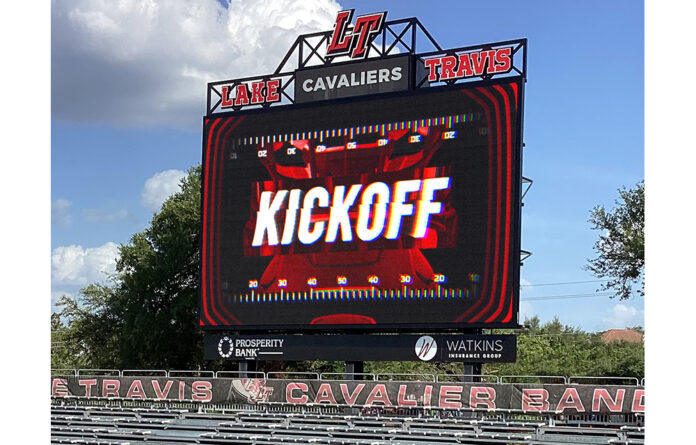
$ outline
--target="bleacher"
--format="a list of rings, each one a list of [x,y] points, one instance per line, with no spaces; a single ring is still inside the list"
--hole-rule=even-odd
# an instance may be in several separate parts
[[[604,413],[590,412],[570,414],[559,411],[532,412],[513,409],[413,407],[309,403],[297,404],[267,400],[250,403],[231,402],[214,404],[189,399],[185,400],[71,395],[51,396],[51,444],[225,444],[368,445],[495,444],[509,445],[524,444],[552,445],[571,444],[644,444],[643,412]],[[107,375],[120,378],[128,374],[141,376],[152,375],[166,379],[195,372],[187,371],[53,370],[52,375],[81,377],[85,375]],[[514,382],[549,382],[575,386],[596,378],[552,376],[479,376],[479,380],[505,385]],[[399,375],[380,375],[364,374],[364,381],[412,380],[434,384],[459,380],[457,376]],[[629,384],[623,388],[644,388],[644,381],[611,377],[591,383]],[[195,371],[196,376],[214,380],[237,376],[232,372],[218,373]],[[322,382],[334,381],[335,375],[301,375]],[[258,373],[263,380],[276,376]]]
[[[644,444],[644,431],[642,426],[618,425],[612,422],[577,423],[513,420],[481,417],[467,418],[417,417],[382,415],[312,413],[252,411],[229,411],[222,413],[205,412],[183,409],[112,406],[88,406],[54,403],[51,407],[51,444],[174,444],[178,443],[219,444],[372,445],[487,444]]]

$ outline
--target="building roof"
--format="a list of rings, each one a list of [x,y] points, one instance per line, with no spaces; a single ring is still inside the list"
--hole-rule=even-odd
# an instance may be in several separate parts
[[[636,343],[639,343],[643,341],[643,333],[632,329],[612,329],[602,333],[602,338],[606,344],[615,341],[624,341]]]

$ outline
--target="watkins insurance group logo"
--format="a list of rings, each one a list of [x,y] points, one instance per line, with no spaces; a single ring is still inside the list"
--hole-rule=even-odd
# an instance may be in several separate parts
[[[418,358],[423,361],[429,361],[435,357],[438,349],[436,340],[429,336],[422,336],[416,341],[415,348],[415,352]]]
[[[369,46],[378,33],[382,31],[385,22],[386,12],[375,13],[364,15],[357,17],[354,26],[350,26],[355,9],[339,11],[326,54],[327,57],[348,56],[352,59],[364,59],[367,55]]]

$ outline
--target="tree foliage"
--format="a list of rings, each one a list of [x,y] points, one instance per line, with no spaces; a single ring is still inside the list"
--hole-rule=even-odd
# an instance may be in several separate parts
[[[619,190],[620,199],[616,200],[616,208],[608,212],[603,206],[596,206],[591,212],[589,222],[593,224],[593,230],[600,230],[602,234],[594,245],[594,249],[598,256],[593,259],[589,259],[585,269],[591,271],[597,278],[608,278],[607,282],[601,286],[603,290],[614,290],[619,299],[627,299],[632,295],[634,284],[641,283],[636,290],[639,295],[644,295],[644,184],[641,180],[633,189],[623,188]]]
[[[597,376],[644,377],[644,343],[614,342],[606,344],[599,333],[588,333],[576,328],[562,324],[558,319],[542,324],[536,316],[524,322],[529,327],[518,334],[518,355],[516,363],[489,364],[484,365],[485,373],[500,375],[538,375]]]
[[[68,327],[64,334],[64,345],[84,365],[99,368],[149,368],[188,369],[204,365],[202,350],[202,335],[197,318],[200,202],[200,167],[196,167],[182,180],[181,191],[168,198],[159,212],[154,215],[149,228],[132,236],[129,243],[119,247],[120,256],[117,262],[116,272],[108,285],[90,285],[80,291],[79,299],[64,297],[58,303],[62,308],[59,315],[68,321]]]
[[[51,369],[74,369],[87,367],[88,363],[79,353],[71,340],[71,336],[74,332],[74,327],[66,325],[62,322],[59,313],[51,313]]]

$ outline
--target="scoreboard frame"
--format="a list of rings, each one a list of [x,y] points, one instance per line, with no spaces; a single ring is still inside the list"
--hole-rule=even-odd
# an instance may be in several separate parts
[[[207,115],[203,119],[204,126],[211,119],[258,115],[267,113],[271,106],[273,110],[286,111],[310,109],[320,104],[324,106],[334,106],[375,100],[379,101],[402,97],[466,89],[487,88],[512,82],[519,86],[518,109],[514,127],[515,141],[512,148],[517,154],[518,163],[514,173],[517,194],[515,198],[517,205],[513,206],[515,226],[510,228],[510,265],[512,269],[512,317],[508,322],[478,320],[459,323],[446,322],[371,324],[284,324],[280,323],[256,325],[212,324],[204,321],[204,286],[199,286],[199,312],[201,328],[206,331],[239,331],[247,334],[273,331],[293,333],[327,332],[331,333],[352,332],[417,332],[426,330],[430,332],[445,332],[453,330],[491,328],[519,328],[519,288],[521,257],[521,223],[523,122],[524,116],[524,93],[526,78],[526,39],[515,40],[444,50],[435,43],[435,51],[416,53],[415,35],[418,30],[424,31],[430,41],[435,42],[416,18],[386,22],[382,37],[383,47],[390,27],[406,24],[412,32],[404,32],[396,39],[401,41],[404,35],[411,35],[412,40],[407,52],[411,60],[408,72],[410,86],[407,90],[325,100],[321,102],[296,103],[286,90],[294,80],[295,72],[311,69],[309,58],[303,60],[302,47],[303,43],[313,37],[322,36],[328,41],[330,31],[300,36],[274,74],[210,83],[208,87]],[[511,45],[515,48],[514,53],[519,53],[519,62],[515,61],[511,70],[501,75],[484,74],[479,77],[428,81],[428,70],[423,68],[425,61],[435,57],[449,57],[474,51],[485,51]],[[230,107],[230,111],[223,111],[220,106],[224,96],[237,85],[260,80],[267,82],[277,78],[280,101],[249,106]],[[322,65],[349,69],[367,62],[392,59],[397,57],[387,51],[374,57],[368,56],[364,61],[335,63],[327,59]],[[297,70],[289,74],[282,71],[293,52],[298,53]],[[201,198],[201,234],[204,233],[204,204],[205,200]],[[203,280],[203,263],[206,259],[201,254],[199,260],[199,271]],[[204,131],[201,151],[206,151],[207,137]],[[207,182],[205,169],[202,170],[202,184]],[[200,247],[203,253],[204,236],[201,236]],[[320,47],[320,42],[313,48],[314,53]],[[201,188],[203,198],[205,187]]]

